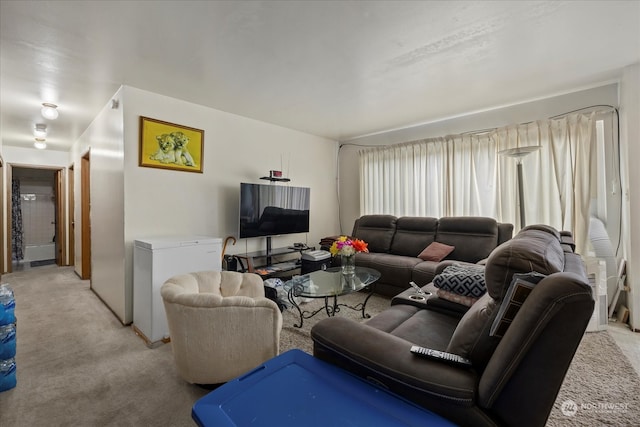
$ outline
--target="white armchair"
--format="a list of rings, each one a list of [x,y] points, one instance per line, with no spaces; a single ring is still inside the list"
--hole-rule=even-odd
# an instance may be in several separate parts
[[[216,384],[226,382],[279,354],[279,343],[282,324],[282,315],[277,305],[265,297],[263,281],[257,274],[251,273],[205,271],[175,276],[167,280],[161,288],[169,329],[173,354],[179,374],[189,383],[204,384]]]

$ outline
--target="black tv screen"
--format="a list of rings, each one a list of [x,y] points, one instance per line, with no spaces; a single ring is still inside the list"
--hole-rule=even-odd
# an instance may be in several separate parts
[[[310,188],[278,185],[241,183],[240,191],[239,230],[239,238],[259,237],[309,232]]]

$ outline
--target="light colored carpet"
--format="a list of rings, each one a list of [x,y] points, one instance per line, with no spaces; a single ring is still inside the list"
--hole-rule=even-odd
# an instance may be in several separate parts
[[[581,342],[561,388],[546,426],[624,426],[635,427],[640,426],[640,380],[637,373],[618,347],[609,332],[588,332]]]
[[[313,343],[309,337],[311,328],[314,325],[320,320],[326,318],[327,316],[324,310],[309,319],[304,319],[301,329],[294,326],[300,324],[300,318],[298,312],[293,309],[288,309],[283,314],[283,330],[282,328],[280,347],[281,353],[291,349],[298,348],[310,354],[313,354]],[[390,299],[376,295],[372,295],[367,302],[366,309],[366,314],[371,315],[378,313],[390,306]],[[367,296],[363,293],[357,293],[340,297],[338,302],[341,304],[347,304],[353,307],[363,302]],[[363,319],[361,312],[349,309],[341,306],[338,316],[347,317],[362,322],[369,320]],[[324,306],[324,299],[318,299],[301,305],[301,309],[305,311],[312,312]]]
[[[130,327],[123,326],[89,288],[89,282],[79,280],[71,268],[46,266],[5,275],[2,281],[11,285],[16,293],[17,337],[17,388],[0,393],[0,423],[1,427],[28,426],[194,426],[190,413],[193,403],[210,391],[182,381],[175,370],[169,344],[150,350],[132,331]],[[607,332],[586,334],[570,369],[549,422],[549,426],[596,425],[633,426],[640,420],[640,380]],[[292,326],[298,320],[291,311],[285,311],[281,341],[281,352],[297,347],[311,353],[312,345],[308,333],[313,324],[327,316],[324,312],[304,321],[304,327],[299,329]],[[388,306],[389,300],[374,295],[369,301],[366,312],[374,314]],[[577,411],[573,416],[563,415],[561,405],[566,399],[575,402]],[[361,302],[365,295],[358,293],[339,300],[351,305]],[[343,309],[339,315],[361,320],[360,312]],[[304,307],[316,306],[322,301],[316,301]]]

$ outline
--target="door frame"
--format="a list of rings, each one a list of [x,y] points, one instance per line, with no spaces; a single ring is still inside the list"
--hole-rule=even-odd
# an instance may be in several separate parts
[[[74,164],[72,164],[68,167],[67,184],[67,209],[68,213],[67,217],[69,234],[68,232],[68,252],[67,265],[71,266],[75,265],[75,205],[74,207],[75,199],[75,190],[74,185],[75,181],[74,170]]]
[[[6,203],[6,248],[5,258],[6,264],[6,272],[11,274],[12,270],[12,221],[12,165],[8,164],[6,166],[6,181],[5,185]]]
[[[64,169],[58,169],[55,174],[54,178],[55,194],[55,225],[56,229],[55,250],[55,259],[58,266],[66,265],[66,238],[65,227],[66,223],[65,218],[65,209],[64,196],[65,192],[64,177]]]
[[[0,228],[5,225],[4,222],[6,206],[3,196],[5,194],[4,179],[4,163],[0,152]],[[0,238],[0,275],[5,273],[6,258],[5,257],[5,248],[8,243],[9,242],[5,240]],[[5,232],[1,233],[6,239],[9,235]]]
[[[81,253],[81,279],[86,280],[91,280],[91,235],[90,212],[90,152],[86,152],[81,158],[81,240],[82,244]]]
[[[64,230],[65,230],[64,211],[64,203],[60,201],[64,200],[64,185],[59,185],[58,181],[64,182],[64,168],[14,163],[10,164],[6,163],[6,175],[5,192],[7,200],[5,205],[7,222],[6,225],[6,237],[7,235],[6,251],[4,255],[7,267],[5,273],[10,273],[13,271],[12,266],[12,231],[11,227],[12,221],[12,194],[13,196],[12,186],[13,168],[30,169],[40,169],[49,170],[55,172],[54,179],[54,196],[56,200],[55,212],[56,228],[56,252],[55,256],[57,265],[62,265],[62,261],[59,255],[59,246],[64,254],[64,245],[66,241]]]

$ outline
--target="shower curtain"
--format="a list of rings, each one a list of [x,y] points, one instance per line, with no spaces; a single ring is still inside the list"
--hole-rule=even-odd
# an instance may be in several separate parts
[[[17,179],[12,179],[12,249],[13,259],[17,261],[24,259],[23,246],[23,238],[24,234],[23,225],[21,204],[20,181]]]

